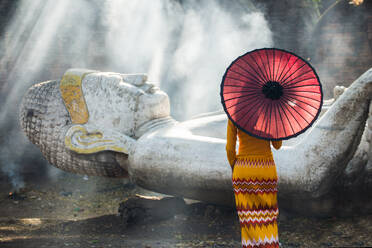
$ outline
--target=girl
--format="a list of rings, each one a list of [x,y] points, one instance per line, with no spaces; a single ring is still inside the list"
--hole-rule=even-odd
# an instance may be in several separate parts
[[[232,181],[235,197],[236,208],[238,213],[241,229],[242,248],[265,247],[279,247],[277,220],[278,215],[277,194],[277,173],[271,150],[270,141],[276,150],[281,148],[282,141],[271,141],[256,138],[247,134],[239,129],[228,119],[227,134],[227,143],[226,148],[228,160],[232,169]],[[239,144],[238,154],[236,156],[236,142],[238,136]]]

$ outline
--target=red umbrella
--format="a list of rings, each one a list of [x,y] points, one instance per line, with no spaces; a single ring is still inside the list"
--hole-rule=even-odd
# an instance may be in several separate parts
[[[249,52],[239,57],[231,63],[224,74],[221,85],[221,101],[225,111],[232,122],[240,129],[253,136],[264,139],[271,140],[279,140],[288,139],[296,136],[302,133],[313,124],[319,115],[322,104],[322,88],[318,76],[315,71],[309,63],[295,54],[284,50],[272,48],[264,48]]]

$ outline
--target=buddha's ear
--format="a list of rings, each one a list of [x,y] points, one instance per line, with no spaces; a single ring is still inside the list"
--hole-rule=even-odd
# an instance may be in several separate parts
[[[132,150],[135,140],[128,136],[118,132],[106,131],[104,132],[99,130],[95,127],[91,125],[74,125],[67,130],[65,137],[65,146],[70,150],[82,154],[88,154],[95,153],[108,150],[122,153],[129,154]]]

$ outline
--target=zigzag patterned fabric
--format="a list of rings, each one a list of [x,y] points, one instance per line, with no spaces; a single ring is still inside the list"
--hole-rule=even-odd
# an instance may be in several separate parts
[[[272,156],[248,156],[243,158],[239,157],[235,161],[232,178],[232,182],[235,196],[235,200],[241,228],[242,248],[269,248],[279,247],[277,220],[279,212],[277,202],[277,173],[275,164],[273,160]]]

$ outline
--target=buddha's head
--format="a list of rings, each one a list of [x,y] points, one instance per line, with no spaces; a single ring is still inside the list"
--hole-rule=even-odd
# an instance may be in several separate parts
[[[66,72],[60,81],[49,81],[32,86],[24,96],[20,112],[21,125],[30,140],[39,147],[50,163],[62,169],[78,173],[96,175],[95,171],[102,167],[101,175],[112,176],[126,175],[128,173],[117,163],[116,154],[128,155],[136,139],[136,130],[148,121],[169,116],[170,110],[168,95],[152,84],[147,82],[147,77],[143,74],[123,74],[107,72],[101,72],[77,69],[71,69]],[[106,170],[108,162],[112,168],[111,172]],[[106,163],[104,167],[101,163]]]

